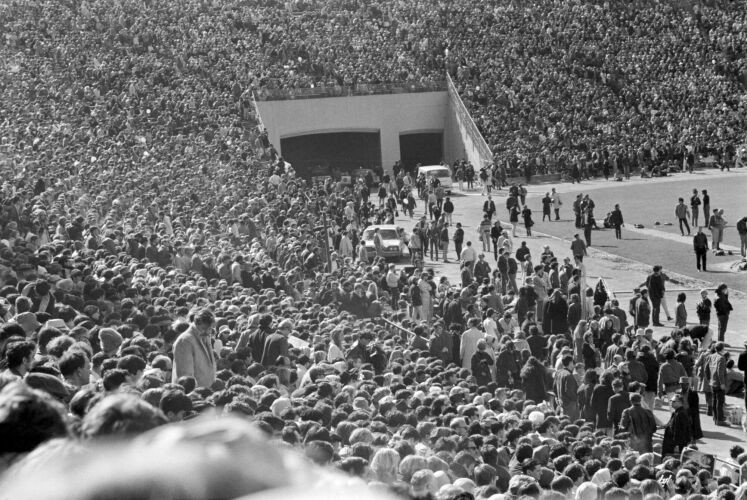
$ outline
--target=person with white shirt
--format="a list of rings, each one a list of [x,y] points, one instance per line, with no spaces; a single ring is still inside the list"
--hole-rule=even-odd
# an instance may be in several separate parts
[[[389,269],[386,275],[386,283],[387,287],[391,300],[391,304],[392,308],[396,310],[398,306],[399,296],[399,275],[396,271],[396,267],[393,263],[389,265]]]
[[[489,308],[486,313],[486,318],[483,322],[483,327],[485,331],[485,335],[488,336],[494,337],[497,339],[499,336],[498,326],[495,320],[496,311],[492,308]]]
[[[460,256],[461,261],[466,264],[469,263],[471,273],[474,272],[474,266],[477,260],[477,254],[476,250],[472,246],[472,242],[468,241]]]
[[[559,194],[557,193],[555,188],[552,188],[551,192],[552,202],[555,214],[555,221],[559,221],[560,219],[559,213],[562,202]]]
[[[497,244],[498,248],[505,248],[508,253],[511,254],[513,253],[513,242],[507,230],[504,230],[498,240]]]
[[[477,350],[477,344],[479,340],[484,339],[485,335],[484,333],[478,329],[480,322],[479,318],[471,318],[469,321],[469,329],[462,334],[460,345],[460,357],[463,368],[465,368],[471,372],[471,361],[473,356]]]
[[[511,312],[506,311],[503,316],[498,322],[499,327],[502,328],[504,333],[511,334],[516,331],[520,329],[518,322],[514,317],[513,319]]]

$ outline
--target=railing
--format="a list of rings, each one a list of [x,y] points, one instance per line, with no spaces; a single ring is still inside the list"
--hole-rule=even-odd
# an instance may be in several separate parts
[[[492,154],[490,149],[463,102],[453,81],[448,73],[446,75],[450,99],[449,100],[450,109],[457,124],[467,158],[477,170],[492,161]]]
[[[414,332],[405,328],[404,327],[385,318],[381,318],[389,327],[394,329],[400,332],[400,333],[404,333],[403,340],[406,342],[411,338],[415,336]]]
[[[447,91],[447,85],[445,81],[436,81],[434,82],[409,82],[374,84],[359,84],[348,86],[339,86],[308,88],[285,88],[273,89],[265,88],[258,90],[255,94],[255,99],[259,101],[323,98],[390,94],[403,93],[413,93]]]

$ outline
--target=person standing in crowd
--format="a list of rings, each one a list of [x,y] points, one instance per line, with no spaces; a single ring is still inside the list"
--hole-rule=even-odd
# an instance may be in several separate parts
[[[747,258],[747,215],[738,220],[736,224],[736,229],[738,233],[740,240],[740,253],[743,258]]]
[[[652,306],[652,322],[653,326],[663,326],[659,320],[660,311],[663,297],[666,291],[661,266],[657,265],[653,267],[653,272],[646,278],[646,285]],[[667,317],[667,320],[671,321],[672,317]]]
[[[691,426],[691,444],[695,445],[696,441],[703,438],[703,434],[700,419],[700,413],[699,398],[697,390],[692,389],[690,377],[684,376],[680,378],[680,384],[681,388],[679,393],[682,397],[683,405],[689,417]]]
[[[562,410],[564,415],[568,415],[571,420],[574,421],[579,418],[578,401],[578,383],[573,373],[574,369],[574,361],[572,355],[567,355],[562,358],[560,369],[556,371],[554,379],[554,385],[555,393],[558,399],[558,403]]]
[[[715,250],[721,250],[720,245],[723,241],[724,234],[727,223],[723,216],[724,214],[724,209],[714,209],[713,215],[711,216],[710,223],[710,227],[712,235],[712,248]]]
[[[681,394],[675,394],[672,398],[671,402],[673,411],[669,421],[665,427],[661,453],[663,458],[674,455],[679,456],[683,449],[691,443],[692,437],[691,421],[683,403],[683,398]]]
[[[640,393],[631,393],[630,398],[631,406],[623,411],[619,426],[621,430],[629,434],[629,445],[631,449],[640,453],[650,453],[653,449],[653,436],[657,428],[655,417],[650,409],[641,407],[642,398]]]
[[[633,308],[635,323],[636,328],[646,328],[649,326],[650,318],[650,312],[648,296],[648,290],[645,286],[640,289],[640,295],[634,302]]]
[[[730,427],[728,423],[725,419],[724,409],[725,401],[725,392],[727,387],[726,372],[725,347],[723,342],[720,341],[715,344],[713,353],[707,358],[707,367],[710,374],[709,380],[712,396],[714,425]]]
[[[620,426],[622,419],[622,412],[631,406],[628,392],[625,389],[623,380],[619,378],[615,378],[612,382],[612,387],[614,391],[614,395],[609,399],[607,409],[607,419],[612,427],[612,433],[613,435],[620,431]]]
[[[495,260],[498,260],[498,251],[500,245],[501,249],[503,246],[498,244],[504,231],[501,225],[500,221],[496,220],[490,231],[490,237],[493,247],[494,256]]]
[[[583,206],[582,208],[583,197],[581,193],[579,193],[576,198],[573,204],[573,208],[575,217],[575,227],[578,229],[582,228],[582,220]]]
[[[484,338],[484,333],[478,329],[480,324],[479,318],[471,318],[468,323],[468,329],[461,335],[460,350],[459,356],[460,356],[462,367],[471,370],[472,368],[472,359],[477,350],[478,342]]]
[[[747,380],[747,340],[743,344],[743,350],[740,354],[738,358],[737,367],[740,371],[742,371],[745,377],[744,380]],[[747,389],[744,394],[744,398],[745,408],[747,411]]]
[[[510,210],[509,221],[512,225],[512,236],[517,238],[517,232],[516,234],[517,227],[519,223],[519,217],[521,213],[520,205],[516,204],[511,207]]]
[[[706,189],[702,189],[702,204],[704,217],[704,221],[708,229],[710,229],[710,219],[711,215],[710,202],[710,197]]]
[[[455,230],[453,235],[453,239],[455,247],[456,259],[458,262],[461,258],[462,252],[462,247],[464,239],[464,231],[462,227],[461,223],[457,222]]]
[[[615,204],[614,209],[610,214],[609,222],[613,227],[615,231],[615,239],[622,239],[621,234],[621,228],[624,224],[623,215],[620,208],[619,204]]]
[[[522,210],[522,216],[524,223],[525,229],[528,237],[532,237],[531,229],[534,224],[532,217],[532,212],[530,208],[525,204]]]
[[[684,199],[679,197],[678,203],[675,208],[675,214],[678,219],[679,224],[679,228],[682,236],[685,236],[683,226],[687,229],[687,235],[689,236],[691,232],[688,223],[688,219],[690,215],[688,208],[684,203]]]
[[[216,378],[216,361],[212,341],[215,318],[212,312],[208,309],[202,309],[195,314],[189,327],[175,340],[173,348],[174,357],[172,371],[172,382],[176,382],[182,377],[186,376],[195,378],[199,387],[210,387]]]
[[[697,232],[693,239],[693,245],[696,258],[696,266],[698,271],[707,272],[707,267],[708,239],[702,230],[702,226],[698,226]]]
[[[440,246],[442,251],[443,259],[443,263],[448,263],[448,250],[450,238],[448,230],[449,223],[444,223],[440,231]]]
[[[588,255],[587,246],[584,242],[580,237],[578,233],[576,233],[571,243],[570,249],[574,258],[580,261],[583,261],[583,258]]]
[[[542,222],[544,222],[546,217],[550,221],[552,221],[551,213],[551,209],[553,201],[548,191],[545,196],[542,200],[543,215],[542,216]]]
[[[686,293],[680,292],[677,297],[677,304],[675,310],[675,328],[685,328],[687,325],[687,310],[685,306],[686,297]]]
[[[483,212],[488,221],[492,220],[493,215],[496,213],[496,207],[495,203],[492,198],[489,194],[487,199],[483,205]]]
[[[721,283],[716,290],[716,295],[717,297],[714,303],[714,310],[715,308],[718,324],[718,341],[723,343],[730,315],[733,307],[729,300],[729,292],[727,284]]]
[[[451,226],[453,224],[452,220],[453,214],[455,208],[453,203],[450,198],[451,197],[446,197],[443,204],[443,213],[445,218],[445,222]]]
[[[271,334],[266,338],[261,360],[261,364],[266,368],[275,366],[280,357],[287,357],[289,353],[289,348],[288,337],[290,336],[294,326],[292,320],[286,319],[280,322],[275,332]]]
[[[482,252],[489,252],[491,243],[491,234],[492,224],[486,213],[477,229],[479,233],[479,238],[482,244]]]
[[[701,201],[699,197],[697,189],[693,189],[693,194],[690,200],[690,205],[692,220],[692,227],[694,228],[698,227],[699,213],[700,209]]]
[[[556,192],[556,188],[551,188],[552,201],[555,214],[555,221],[559,221],[560,217],[559,212],[562,205],[562,201],[560,195]]]
[[[680,389],[680,378],[688,376],[681,363],[675,359],[675,352],[671,349],[667,349],[661,354],[665,362],[660,366],[657,386],[659,396],[670,400],[673,393]]]
[[[703,288],[700,292],[701,299],[696,306],[696,313],[698,317],[699,324],[707,327],[710,323],[712,304],[710,299],[708,296],[708,290]]]
[[[472,246],[472,242],[468,241],[465,248],[462,251],[460,255],[460,259],[465,266],[469,268],[470,272],[473,273],[475,264],[477,259],[477,254],[476,250]]]

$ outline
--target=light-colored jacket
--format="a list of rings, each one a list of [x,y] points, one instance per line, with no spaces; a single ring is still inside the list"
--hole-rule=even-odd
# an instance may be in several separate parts
[[[475,328],[471,328],[464,332],[461,339],[460,348],[460,356],[463,368],[467,368],[471,373],[471,363],[472,357],[477,350],[477,342],[485,336],[483,332]]]
[[[204,387],[210,387],[216,379],[216,361],[212,346],[202,340],[199,332],[193,324],[178,337],[173,346],[174,358],[172,372],[172,382],[176,382],[181,376],[194,376],[197,382],[197,386]]]

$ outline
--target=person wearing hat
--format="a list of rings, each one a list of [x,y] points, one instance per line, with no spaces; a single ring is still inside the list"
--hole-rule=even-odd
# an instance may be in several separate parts
[[[31,337],[41,326],[41,324],[38,320],[33,312],[26,311],[16,315],[13,321],[22,327],[27,337]]]
[[[681,394],[675,394],[671,401],[673,412],[665,428],[661,451],[662,457],[673,455],[679,456],[679,453],[692,442],[693,438],[692,433],[692,426],[689,415],[684,406],[683,397]]]

